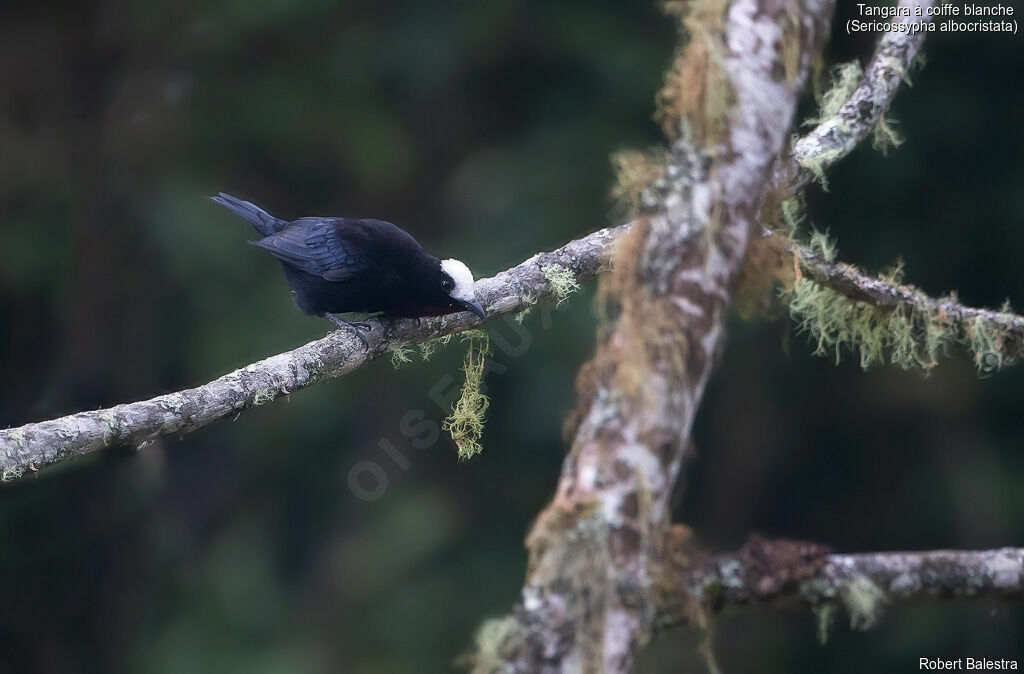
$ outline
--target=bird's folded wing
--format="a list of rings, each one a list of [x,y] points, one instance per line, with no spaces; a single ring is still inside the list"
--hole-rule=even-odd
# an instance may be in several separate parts
[[[311,274],[320,276],[329,281],[339,282],[347,280],[369,267],[366,260],[354,252],[356,247],[343,241],[331,221],[315,221],[311,223],[297,222],[276,234],[252,243],[266,250],[283,262]]]

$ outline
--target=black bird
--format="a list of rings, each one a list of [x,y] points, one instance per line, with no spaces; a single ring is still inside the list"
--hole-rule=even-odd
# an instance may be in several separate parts
[[[475,298],[472,274],[463,262],[452,259],[442,261],[426,252],[412,236],[394,224],[380,220],[320,217],[306,217],[290,222],[278,219],[251,203],[221,193],[210,199],[249,221],[264,238],[248,242],[267,251],[280,261],[298,307],[305,313],[326,318],[340,327],[355,328],[367,326],[341,321],[333,313],[380,313],[388,317],[411,318],[446,315],[467,310],[482,318],[487,315]],[[356,334],[366,343],[357,328]]]

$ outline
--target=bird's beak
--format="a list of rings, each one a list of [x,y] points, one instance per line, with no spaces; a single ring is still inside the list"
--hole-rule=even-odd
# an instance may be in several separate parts
[[[459,303],[465,310],[470,312],[482,319],[486,317],[486,312],[478,302],[474,301],[460,300]]]

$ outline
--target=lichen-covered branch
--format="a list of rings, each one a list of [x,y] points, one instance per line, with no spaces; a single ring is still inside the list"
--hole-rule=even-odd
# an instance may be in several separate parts
[[[788,249],[795,256],[799,274],[794,284],[790,308],[799,326],[817,341],[819,355],[834,349],[837,359],[841,349],[858,350],[864,367],[885,360],[905,368],[914,366],[928,369],[936,364],[939,352],[946,344],[958,343],[972,353],[978,368],[984,371],[994,370],[1015,361],[1024,349],[1024,318],[1005,309],[999,311],[962,305],[953,295],[934,299],[914,286],[900,282],[897,276],[875,277],[865,274],[855,267],[832,259],[834,254],[827,245],[816,249],[788,241]]]
[[[553,501],[540,516],[527,540],[530,562],[521,602],[508,619],[488,624],[476,664],[477,671],[556,672],[621,672],[630,669],[634,649],[653,628],[656,611],[653,569],[661,562],[668,523],[668,502],[683,464],[690,428],[723,336],[721,320],[746,249],[772,163],[784,145],[808,66],[832,14],[827,0],[788,2],[733,0],[729,2],[692,3],[682,19],[692,40],[678,55],[659,98],[659,116],[673,141],[664,175],[649,186],[643,202],[650,205],[617,249],[615,270],[605,287],[615,317],[601,332],[596,357],[583,369],[575,435]]]
[[[847,155],[881,124],[901,82],[909,82],[909,73],[926,35],[925,31],[911,33],[896,29],[883,35],[859,84],[835,113],[823,120],[809,133],[796,142],[790,155],[781,157],[774,168],[773,183],[778,186],[788,186],[794,193],[815,178],[822,178],[825,170]],[[935,5],[937,0],[900,0],[899,6],[911,8],[911,16],[893,18],[892,22],[898,24],[913,22],[927,23],[932,19],[922,11],[922,16],[916,16],[915,6],[925,10]]]
[[[0,431],[0,474],[5,481],[70,458],[117,445],[142,445],[158,437],[170,435],[181,436],[213,422],[265,404],[319,382],[347,374],[391,350],[476,327],[482,322],[467,312],[437,319],[386,321],[373,320],[366,351],[354,336],[341,330],[296,349],[243,367],[201,386],[145,400],[77,414]],[[604,229],[569,243],[554,251],[539,254],[493,277],[477,281],[476,292],[490,319],[520,312],[535,303],[562,297],[567,275],[576,283],[589,280],[606,268],[607,255],[615,238],[627,225]]]
[[[739,552],[724,554],[705,554],[694,550],[683,527],[675,526],[670,532],[664,582],[665,594],[658,613],[661,626],[699,621],[711,613],[731,607],[764,603],[801,602],[815,609],[827,624],[835,608],[844,607],[855,630],[873,628],[886,605],[907,599],[997,596],[1024,597],[1024,548],[1009,548],[981,551],[882,552],[838,555],[817,544],[794,541],[752,538]]]

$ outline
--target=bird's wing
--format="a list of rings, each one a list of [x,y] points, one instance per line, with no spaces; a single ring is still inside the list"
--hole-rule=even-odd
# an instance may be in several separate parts
[[[365,256],[359,253],[359,245],[354,241],[347,241],[338,231],[332,219],[305,219],[296,222],[274,235],[252,243],[266,250],[283,262],[310,274],[320,276],[329,281],[338,282],[346,281],[369,267],[369,263]]]

